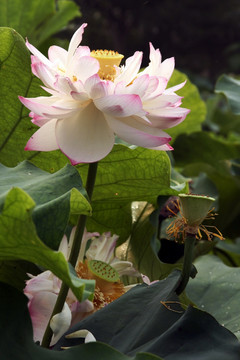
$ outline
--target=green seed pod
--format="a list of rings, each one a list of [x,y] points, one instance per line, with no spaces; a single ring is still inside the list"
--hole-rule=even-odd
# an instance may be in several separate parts
[[[110,265],[104,262],[97,260],[92,260],[88,261],[88,267],[91,272],[98,277],[106,281],[111,282],[115,282],[119,280],[119,275],[117,271]]]
[[[183,216],[186,220],[187,225],[191,227],[196,227],[200,225],[206,217],[208,213],[212,206],[215,199],[211,197],[201,195],[187,194],[179,194],[180,201],[182,214]]]

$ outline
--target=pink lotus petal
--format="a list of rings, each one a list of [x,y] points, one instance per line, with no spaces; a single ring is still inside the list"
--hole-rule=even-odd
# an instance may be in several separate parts
[[[79,46],[76,50],[74,56],[77,56],[77,58],[84,56],[90,56],[91,52],[90,48],[87,46]]]
[[[90,77],[98,73],[99,69],[99,63],[97,60],[90,56],[82,56],[84,57],[77,58],[73,57],[70,66],[69,64],[68,75],[70,76],[74,76],[83,83]]]
[[[131,84],[125,88],[125,93],[131,94],[135,94],[139,96],[140,98],[144,97],[145,94],[148,90],[150,79],[149,80],[149,75],[146,74],[138,77],[134,80],[132,84]]]
[[[26,45],[27,47],[34,56],[38,58],[40,62],[41,62],[47,66],[51,68],[52,67],[52,63],[38,50],[32,45],[29,43],[27,39],[26,40]]]
[[[89,315],[88,313],[90,313],[94,310],[94,306],[92,302],[88,300],[83,301],[85,302],[80,303],[77,301],[76,301],[70,306],[72,314],[72,316],[71,327],[79,322]]]
[[[149,43],[150,49],[150,57],[149,55],[150,60],[149,65],[143,70],[142,74],[147,74],[151,76],[159,76],[158,71],[161,65],[161,54],[159,49],[155,49],[152,44],[151,42]]]
[[[180,89],[186,84],[186,79],[185,81],[175,86],[171,87],[167,89],[166,89],[164,93],[167,94],[171,94]]]
[[[190,110],[182,108],[176,108],[166,109],[162,108],[164,109],[159,109],[159,111],[152,112],[148,114],[148,118],[154,128],[166,129],[171,128],[181,123],[186,117]]]
[[[49,320],[54,306],[57,298],[57,295],[51,292],[47,291],[42,291],[37,293],[36,293],[32,299],[30,300],[28,305],[29,311],[31,318],[33,327],[34,341],[39,341],[41,342]]]
[[[104,82],[106,81],[101,80],[98,74],[95,74],[87,79],[84,85],[85,88],[90,98],[94,99],[106,96],[107,94],[108,96],[108,83]]]
[[[57,120],[53,119],[53,120],[49,121],[45,124],[31,136],[26,145],[25,150],[36,151],[52,151],[58,149],[58,146],[56,141],[55,128]]]
[[[32,72],[38,76],[47,88],[48,87],[53,88],[54,90],[55,77],[56,73],[49,68],[43,63],[39,62],[37,62],[32,64]]]
[[[175,94],[169,95],[162,94],[164,95],[157,96],[152,99],[148,100],[144,102],[144,109],[149,112],[152,111],[159,109],[168,107],[170,106],[175,107],[181,105],[181,103],[182,97],[179,96]]]
[[[43,116],[43,113],[49,111],[51,111],[51,106],[56,100],[56,98],[52,97],[45,97],[29,98],[25,98],[21,96],[19,96],[19,99],[22,103],[24,105],[34,113],[37,115]]]
[[[68,50],[67,63],[68,64],[70,60],[74,54],[74,53],[81,42],[82,41],[82,37],[84,30],[84,28],[88,25],[85,23],[83,24],[82,24],[80,28],[74,33],[69,44]]]
[[[169,80],[173,72],[175,64],[175,60],[172,56],[172,58],[167,59],[162,62],[160,66],[159,73],[158,71],[158,76],[161,76],[167,78]]]
[[[143,111],[142,107],[142,103],[140,98],[138,95],[130,94],[129,95],[125,94],[121,94],[119,95],[110,95],[97,99],[93,100],[98,109],[104,113],[115,117],[126,117],[135,114],[143,114],[147,113]]]
[[[171,140],[171,137],[160,129],[151,127],[148,125],[139,122],[136,117],[130,117],[122,119],[118,119],[108,116],[107,115],[107,119],[112,129],[114,130],[115,134],[128,143],[147,148],[151,148],[163,145],[167,143]]]
[[[161,151],[171,151],[175,149],[171,146],[172,145],[166,144],[156,147],[150,148],[149,149]]]
[[[40,291],[47,291],[56,292],[54,291],[58,290],[53,287],[53,280],[52,282],[53,274],[49,271],[45,271],[37,276],[33,276],[31,279],[26,281],[26,286],[24,289],[24,294],[29,297],[31,298],[32,297],[34,293],[36,293]]]
[[[56,127],[56,134],[58,146],[61,150],[70,160],[73,165],[75,165],[79,163],[94,162],[99,160],[106,156],[111,150],[114,144],[114,140],[115,140],[113,132],[109,127],[102,113],[96,109],[93,103],[91,103],[82,109],[74,116],[70,118],[58,121]]]
[[[141,65],[142,60],[142,56],[143,56],[142,52],[136,51],[133,56],[128,58],[126,61],[125,65],[119,75],[116,78],[114,83],[123,82],[127,85],[129,84],[134,80],[138,73]]]
[[[48,50],[48,55],[49,59],[51,62],[56,64],[60,66],[62,65],[64,68],[65,70],[65,66],[67,61],[67,51],[64,49],[58,46],[50,46]]]

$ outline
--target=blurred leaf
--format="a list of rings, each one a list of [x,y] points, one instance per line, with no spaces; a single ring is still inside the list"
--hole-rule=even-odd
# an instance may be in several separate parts
[[[77,17],[82,16],[77,5],[74,1],[68,0],[58,0],[56,4],[56,9],[54,12],[53,16],[49,17],[46,22],[36,29],[34,34],[30,38],[36,44],[41,44],[51,36],[55,34],[61,30],[67,25],[69,21]]]
[[[218,80],[216,84],[215,92],[217,93],[221,93],[225,95],[228,101],[232,111],[235,114],[240,114],[240,104],[239,100],[240,96],[240,81],[230,77],[226,75],[222,75]]]
[[[87,329],[92,332],[98,341],[104,342],[129,356],[133,356],[142,351],[152,353],[165,359],[178,360],[214,360],[239,359],[240,345],[235,336],[222,326],[211,316],[207,313],[195,308],[190,307],[184,312],[183,308],[177,303],[178,299],[174,292],[179,280],[180,272],[175,271],[166,279],[149,286],[144,284],[136,286],[112,303],[85,319],[68,331],[69,334],[79,329]],[[64,335],[59,341],[55,348],[59,350],[61,346],[73,346],[83,342],[79,339],[66,339]]]
[[[57,252],[53,251],[49,248],[38,238],[34,224],[31,218],[31,213],[35,204],[31,197],[22,190],[18,188],[12,188],[6,196],[4,206],[0,218],[0,260],[18,260],[18,259],[30,261],[43,267],[51,271],[59,278],[65,282],[72,290],[79,300],[84,300],[88,298],[94,290],[94,281],[88,280],[83,280],[78,278],[73,268],[67,262],[64,256],[61,252]]]
[[[226,241],[219,241],[214,249],[216,254],[226,263],[226,265],[232,266],[236,266],[240,267],[240,238],[237,238],[235,242],[224,240]],[[220,251],[220,256],[219,254]]]
[[[191,110],[191,111],[183,122],[175,127],[167,130],[168,133],[172,136],[173,140],[180,134],[189,134],[193,132],[201,130],[201,123],[205,120],[206,112],[206,106],[204,102],[201,98],[198,90],[196,86],[191,83],[191,82],[185,74],[175,70],[168,84],[168,88],[183,82],[187,79],[187,82],[184,87],[177,92],[178,95],[184,97],[182,101],[182,107],[186,108]]]
[[[0,209],[2,208],[7,194],[11,187],[20,187],[30,195],[36,204],[33,213],[33,217],[38,235],[46,244],[52,248],[57,249],[60,242],[63,236],[69,220],[69,213],[91,215],[91,206],[85,197],[87,196],[86,192],[82,185],[81,179],[74,166],[68,165],[54,174],[50,174],[38,168],[29,162],[25,161],[14,168],[9,168],[0,164],[1,177],[0,182]]]
[[[36,45],[41,43],[52,35],[60,31],[69,21],[78,16],[79,18],[80,14],[77,4],[70,0],[56,0],[58,1],[50,0],[1,0],[0,5],[0,26],[12,28],[14,29],[24,37],[28,37],[28,39]]]
[[[231,331],[240,339],[240,324],[239,301],[240,284],[239,280],[240,276],[240,268],[234,268],[226,266],[217,256],[207,255],[197,259],[194,263],[198,271],[198,273],[195,279],[190,279],[187,289],[187,295],[193,302],[203,310],[208,312],[214,316],[219,322],[221,324]]]
[[[177,165],[183,166],[190,163],[197,162],[204,162],[209,164],[214,165],[219,161],[223,160],[234,159],[240,157],[240,143],[234,143],[208,132],[198,132],[187,135],[181,134],[176,140],[174,144],[175,152],[174,154]]]
[[[23,37],[28,36],[34,33],[34,29],[36,28],[50,16],[52,16],[55,10],[55,2],[52,0],[1,0],[0,5],[0,26],[12,28],[21,34]]]

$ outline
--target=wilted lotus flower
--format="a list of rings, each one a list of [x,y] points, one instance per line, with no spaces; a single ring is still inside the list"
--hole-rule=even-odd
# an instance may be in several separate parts
[[[78,276],[85,279],[94,279],[96,282],[95,292],[93,302],[86,300],[80,304],[70,289],[62,312],[53,317],[50,325],[53,331],[53,337],[51,345],[54,345],[63,334],[72,326],[93,312],[99,309],[122,295],[126,291],[123,284],[119,279],[120,275],[141,276],[133,267],[131,262],[126,261],[122,261],[115,257],[114,253],[118,237],[109,233],[105,233],[101,236],[97,233],[89,233],[85,231],[82,242],[77,266],[76,269]],[[35,341],[41,341],[55,304],[61,287],[61,282],[51,271],[46,271],[36,276],[29,275],[32,279],[26,281],[26,286],[24,290],[25,295],[29,298],[28,307],[32,322]],[[69,243],[66,236],[64,236],[58,249],[68,258],[69,253],[69,249],[73,240],[76,228],[74,228],[70,236]],[[114,281],[105,280],[93,267],[104,265],[111,275],[115,277]],[[92,238],[90,246],[86,252],[86,248],[87,242]]]
[[[43,55],[33,46],[27,42],[26,44],[32,54],[32,72],[41,79],[45,86],[43,87],[51,96],[43,96],[35,98],[26,98],[20,97],[21,102],[31,110],[32,122],[41,128],[30,138],[26,146],[25,150],[48,151],[60,149],[70,160],[73,165],[81,163],[98,161],[106,156],[111,150],[115,141],[115,135],[131,144],[147,148],[159,150],[171,150],[169,143],[171,137],[161,129],[172,128],[183,121],[188,113],[188,109],[180,108],[182,98],[174,92],[183,87],[185,82],[166,90],[167,83],[174,69],[174,58],[169,58],[162,62],[159,49],[155,49],[150,42],[150,62],[143,72],[139,72],[142,59],[142,52],[136,51],[133,56],[127,59],[124,66],[119,66],[123,56],[113,51],[91,51],[87,46],[79,46],[86,24],[83,24],[75,33],[70,42],[68,51],[58,46],[50,46],[47,58]]]

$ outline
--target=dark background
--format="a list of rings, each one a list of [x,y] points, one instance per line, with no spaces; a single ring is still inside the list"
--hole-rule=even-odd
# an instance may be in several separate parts
[[[240,73],[240,0],[128,0],[117,1],[113,0],[74,0],[79,6],[82,13],[82,18],[75,21],[74,26],[78,27],[83,22],[87,22],[88,26],[85,31],[82,43],[88,45],[91,49],[104,48],[115,50],[125,55],[125,59],[137,50],[144,51],[143,66],[147,66],[150,40],[156,48],[160,48],[163,59],[174,56],[176,61],[176,68],[188,74],[198,86],[208,88],[213,87],[219,75],[223,73]]]

